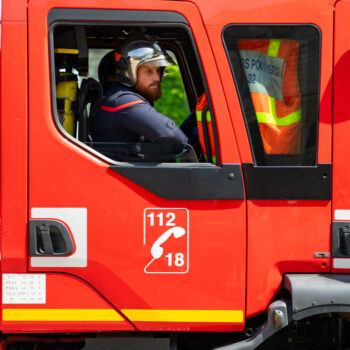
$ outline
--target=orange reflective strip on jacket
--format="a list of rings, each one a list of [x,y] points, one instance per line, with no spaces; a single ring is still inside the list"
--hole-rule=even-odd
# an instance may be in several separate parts
[[[197,126],[198,130],[199,140],[202,150],[204,156],[207,161],[208,159],[205,137],[205,134],[203,126],[203,117],[205,118],[207,129],[210,146],[211,156],[212,159],[208,161],[216,162],[216,154],[214,134],[212,123],[211,115],[208,106],[207,98],[205,92],[197,99],[196,112]]]
[[[243,65],[247,78],[255,110],[264,148],[265,154],[296,154],[300,153],[301,134],[301,100],[297,72],[297,62],[299,47],[298,41],[287,39],[239,39],[238,43]]]

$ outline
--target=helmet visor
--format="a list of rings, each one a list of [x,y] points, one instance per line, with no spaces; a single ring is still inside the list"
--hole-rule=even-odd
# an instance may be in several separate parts
[[[165,67],[173,65],[175,65],[174,61],[172,60],[170,56],[168,57],[171,59],[165,58],[158,58],[151,61],[144,62],[140,62],[139,66],[140,65],[157,66],[161,67]]]
[[[171,57],[164,51],[161,48],[157,42],[155,42],[152,48],[145,48],[144,51],[144,55],[140,59],[139,65],[147,65],[164,67],[172,65],[175,65],[175,63]]]
[[[138,43],[133,43],[132,46],[134,48],[127,50],[127,56],[129,59],[129,65],[127,70],[126,75],[130,80],[136,84],[137,76],[137,69],[142,65],[156,66],[164,68],[176,64],[166,51],[161,48],[157,42],[151,43],[140,42]],[[162,75],[163,77],[164,69]]]

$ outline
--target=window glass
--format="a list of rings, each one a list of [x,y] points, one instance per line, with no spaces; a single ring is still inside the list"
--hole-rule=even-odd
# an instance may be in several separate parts
[[[159,112],[170,117],[179,127],[183,123],[190,113],[190,111],[185,89],[179,66],[177,63],[176,65],[167,67],[165,71],[166,73],[163,78],[162,83],[162,96],[159,100],[155,101],[154,106]],[[178,63],[175,54],[167,49],[168,54],[173,58],[174,62]]]
[[[51,29],[53,32],[51,46],[53,53],[51,62],[52,66],[51,72],[55,79],[53,96],[56,100],[57,112],[56,120],[59,127],[75,139],[102,155],[116,161],[135,162],[187,162],[191,161],[216,162],[215,136],[208,102],[202,107],[207,109],[202,121],[202,114],[198,120],[197,101],[200,96],[205,95],[203,82],[196,78],[201,75],[200,69],[193,59],[195,53],[187,30],[179,27],[165,28],[129,26],[87,25],[78,25],[58,24]],[[161,76],[161,94],[152,100],[151,82],[147,75],[152,73]],[[130,82],[137,75],[138,83],[141,68],[146,68],[142,88]],[[131,43],[135,44],[132,48],[136,58],[119,53]],[[123,88],[121,102],[111,95],[117,85]],[[159,135],[148,128],[152,119],[156,129],[164,120],[164,129],[159,128]],[[139,54],[142,59],[147,59],[147,64],[136,66]],[[172,62],[166,68],[159,67],[159,62]],[[152,42],[151,47],[143,46],[145,42]],[[123,121],[115,128],[116,120]],[[157,74],[151,71],[158,67]],[[174,129],[173,135],[169,130]],[[116,135],[116,128],[120,134]],[[151,61],[156,58],[156,62]]]
[[[256,165],[316,165],[319,75],[319,32],[314,26],[237,26],[231,25],[224,30],[224,40],[241,101]]]
[[[111,49],[107,49],[89,48],[88,51],[88,76],[98,81],[99,80],[98,73],[98,67],[101,60],[107,53],[111,51]],[[80,78],[80,82],[85,77],[79,76]]]

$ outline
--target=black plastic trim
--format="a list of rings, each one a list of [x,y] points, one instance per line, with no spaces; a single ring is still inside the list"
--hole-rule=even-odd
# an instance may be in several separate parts
[[[187,31],[195,56],[204,87],[211,115],[215,147],[216,165],[221,165],[221,159],[219,149],[219,144],[217,131],[216,120],[213,110],[211,99],[209,92],[207,80],[204,71],[203,66],[193,34],[188,22],[181,14],[168,11],[149,11],[127,10],[102,10],[105,11],[117,11],[121,13],[128,12],[137,12],[140,17],[140,21],[132,20],[127,21],[126,16],[121,20],[123,25],[133,27],[137,26],[154,27],[166,27],[170,25],[176,27],[182,28]],[[55,18],[56,22],[51,25],[49,29],[49,50],[51,97],[51,100],[54,102],[56,98],[55,94],[56,90],[55,66],[54,51],[54,30],[56,26],[63,25],[112,25],[106,21],[108,20],[97,21],[95,17],[91,20],[94,23],[89,23],[89,20],[76,18],[69,20],[65,17],[60,20]],[[56,103],[51,103],[54,123],[63,136],[73,143],[77,144],[86,151],[112,164],[114,161],[105,157],[91,148],[86,146],[77,139],[65,131],[58,120],[57,106]],[[182,21],[167,23],[160,22],[159,16],[157,22],[149,22],[149,18],[147,17],[151,12],[156,13],[162,16],[165,13],[175,14],[183,19]],[[77,10],[76,14],[78,15],[80,10],[88,11],[87,9],[51,9],[48,15],[53,11],[54,14],[56,10],[66,10],[58,13],[63,14],[70,12],[72,10]],[[92,12],[96,10],[88,9]],[[49,16],[48,17],[48,24],[49,22]],[[113,21],[117,21],[115,18]]]
[[[288,310],[289,306],[287,301],[283,300],[277,300],[268,305],[267,316],[267,320],[263,324],[258,327],[254,327],[253,334],[245,339],[240,341],[235,341],[231,344],[215,348],[212,350],[253,350],[255,349],[273,335],[288,325]],[[267,348],[263,346],[265,349]]]
[[[314,167],[297,166],[281,167],[260,167],[250,163],[246,163],[242,165],[247,199],[254,200],[268,199],[313,200],[331,200],[332,172],[332,164],[319,164]]]
[[[242,113],[245,124],[254,163],[260,166],[269,165],[275,165],[273,164],[266,164],[269,157],[264,151],[259,126],[256,119],[255,109],[252,100],[248,84],[245,78],[240,82],[239,75],[244,72],[244,70],[240,58],[239,58],[233,62],[230,54],[230,49],[224,37],[226,31],[231,27],[235,28],[237,32],[236,35],[240,38],[268,38],[255,33],[249,36],[247,31],[242,36],[238,31],[246,31],[253,29],[264,29],[288,28],[290,27],[297,28],[305,27],[307,31],[312,28],[317,30],[319,38],[318,61],[317,92],[317,106],[316,115],[317,113],[315,135],[316,139],[315,150],[315,162],[306,165],[312,166],[317,163],[318,135],[320,100],[320,89],[321,55],[322,33],[320,29],[317,25],[308,23],[250,23],[248,24],[229,24],[224,27],[221,33],[221,38],[226,55],[231,71],[234,84],[235,85],[241,108]],[[304,159],[304,163],[307,159],[307,158]],[[281,35],[276,36],[281,37]]]
[[[350,222],[342,222],[338,221],[336,222],[332,222],[332,257],[343,258],[350,258]]]
[[[126,21],[145,22],[145,21],[154,23],[159,22],[181,23],[188,24],[188,22],[185,17],[178,13],[169,11],[156,11],[134,10],[123,10],[101,9],[83,9],[61,8],[54,8],[48,12],[47,22],[48,26],[57,21],[108,21]]]
[[[138,163],[137,165],[128,163],[124,165],[111,165],[110,169],[123,176],[161,198],[177,200],[217,200],[221,199],[232,200],[244,200],[244,192],[241,168],[240,164],[225,164],[220,167],[210,164],[197,165],[167,164],[158,164],[160,165]]]
[[[74,251],[74,244],[68,229],[62,222],[51,219],[29,219],[29,256],[70,256]]]

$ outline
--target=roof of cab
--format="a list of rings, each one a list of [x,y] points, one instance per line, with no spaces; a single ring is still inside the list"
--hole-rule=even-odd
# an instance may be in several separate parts
[[[27,18],[27,0],[15,0],[17,1],[9,0],[0,0],[0,20],[2,20],[2,22],[26,22]]]
[[[338,0],[246,0],[242,1],[222,0],[183,0],[196,4],[202,14],[203,20],[207,25],[226,25],[232,23],[252,23],[314,23],[313,18],[326,16],[333,11],[335,4]]]

